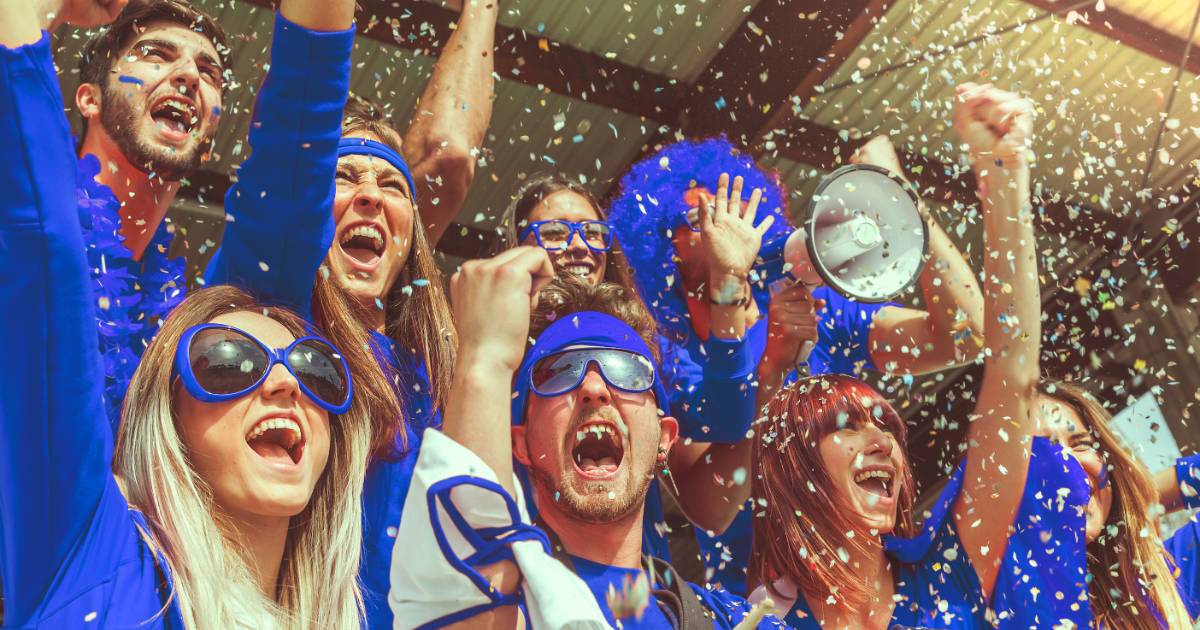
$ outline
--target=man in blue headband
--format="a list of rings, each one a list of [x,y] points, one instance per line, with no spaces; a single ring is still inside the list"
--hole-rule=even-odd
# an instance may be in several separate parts
[[[686,584],[663,563],[649,562],[656,569],[649,581],[643,580],[642,523],[646,490],[665,465],[678,435],[678,422],[665,413],[666,395],[658,374],[652,315],[613,285],[594,287],[564,279],[540,291],[554,273],[549,257],[541,248],[519,247],[491,259],[466,262],[450,284],[460,341],[454,381],[444,419],[444,435],[469,450],[486,464],[509,496],[519,495],[513,472],[528,472],[527,488],[535,506],[539,525],[551,540],[552,553],[586,583],[609,624],[626,628],[733,627],[750,611],[748,604],[732,595]],[[473,568],[481,578],[512,594],[521,575],[516,562],[507,560]],[[393,604],[400,600],[395,589],[406,580],[393,578]],[[398,551],[392,571],[405,571]],[[409,503],[426,501],[425,497],[410,496]],[[777,627],[771,619],[761,627]],[[505,615],[494,607],[488,614]]]

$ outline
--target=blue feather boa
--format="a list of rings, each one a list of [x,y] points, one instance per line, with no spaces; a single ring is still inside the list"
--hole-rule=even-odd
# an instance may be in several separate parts
[[[79,217],[85,243],[97,312],[100,347],[106,374],[106,403],[114,431],[119,420],[122,402],[143,351],[168,313],[183,300],[186,292],[185,261],[182,257],[172,260],[167,257],[172,234],[168,221],[163,221],[146,248],[140,261],[134,260],[120,233],[119,203],[112,190],[96,181],[102,165],[94,155],[86,155],[77,162],[77,193]]]
[[[746,192],[756,187],[764,190],[755,223],[759,223],[769,215],[775,215],[775,222],[764,237],[764,243],[787,234],[792,230],[786,214],[786,197],[777,175],[760,169],[751,156],[741,152],[723,136],[696,141],[688,140],[678,142],[635,164],[620,181],[620,193],[612,202],[608,214],[632,271],[639,293],[654,313],[660,327],[672,337],[682,340],[691,335],[685,297],[673,258],[675,251],[669,234],[677,226],[680,213],[686,209],[684,194],[693,187],[705,187],[715,193],[720,175],[728,172],[731,178],[742,175]],[[764,310],[770,293],[761,282],[753,285],[756,299]]]

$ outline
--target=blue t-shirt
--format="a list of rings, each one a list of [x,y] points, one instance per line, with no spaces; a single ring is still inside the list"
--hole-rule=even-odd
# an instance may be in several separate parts
[[[413,352],[401,349],[389,338],[377,332],[372,332],[378,359],[395,370],[405,415],[403,441],[398,435],[393,456],[372,461],[365,477],[362,501],[363,511],[363,554],[359,573],[362,586],[368,628],[392,628],[393,616],[387,600],[390,583],[390,568],[405,501],[413,476],[423,433],[426,428],[441,429],[442,417],[434,405],[428,374],[423,361]]]
[[[626,581],[633,581],[643,572],[639,569],[632,569],[609,566],[572,556],[574,571],[589,587],[610,624],[617,628],[617,622],[608,605],[608,594],[610,587],[617,593],[624,592]],[[688,585],[700,600],[702,606],[713,613],[713,628],[732,629],[750,610],[750,605],[743,599],[721,589],[710,590],[689,583]],[[620,627],[626,630],[672,630],[673,626],[652,594],[641,618],[629,617],[621,620]],[[767,617],[756,627],[761,629],[782,628],[782,624],[772,617]]]
[[[1200,614],[1200,524],[1193,517],[1189,522],[1173,533],[1171,537],[1164,541],[1164,548],[1169,553],[1177,568],[1176,587],[1189,614],[1195,620]]]
[[[870,325],[881,308],[895,304],[869,304],[852,301],[825,286],[813,290],[813,298],[825,300],[826,306],[819,312],[818,340],[809,358],[810,374],[817,375],[832,373],[857,375],[863,370],[875,370],[869,351]],[[744,506],[723,534],[712,536],[697,527],[696,534],[706,571],[705,580],[739,594],[746,593],[746,571],[751,551],[752,518],[750,509]],[[766,324],[754,327],[748,337],[754,356],[761,357],[765,349],[767,334]]]

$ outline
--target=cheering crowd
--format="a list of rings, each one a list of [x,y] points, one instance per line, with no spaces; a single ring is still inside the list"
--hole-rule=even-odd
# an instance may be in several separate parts
[[[268,63],[246,139],[251,149],[225,199],[226,231],[198,290],[188,292],[183,262],[166,256],[176,230],[164,217],[182,183],[208,159],[231,82],[228,36],[212,17],[178,0],[0,0],[0,345],[10,353],[0,381],[0,574],[3,628],[112,628],[1191,628],[1200,611],[1200,529],[1191,521],[1165,541],[1157,532],[1162,513],[1200,507],[1200,458],[1150,476],[1108,427],[1109,412],[1076,383],[1043,381],[1038,365],[1042,317],[1031,191],[1034,107],[1018,94],[964,79],[956,90],[953,125],[976,177],[984,227],[983,269],[973,268],[927,211],[928,259],[918,281],[924,310],[851,300],[829,287],[767,280],[763,252],[792,233],[779,181],[724,137],[676,141],[631,167],[606,207],[572,173],[544,173],[513,184],[501,253],[464,264],[446,281],[432,250],[464,204],[491,115],[497,0],[467,0],[407,130],[391,128],[378,104],[349,96],[354,0],[280,0]],[[865,371],[923,375],[978,361],[984,366],[957,466],[928,509],[918,509],[906,425],[890,400],[859,378]],[[84,126],[73,138],[52,56],[51,31],[101,26],[83,48],[74,103]],[[673,567],[664,507],[674,500],[694,527],[705,568],[703,585],[686,581]],[[863,144],[852,160],[904,173],[888,139]]]

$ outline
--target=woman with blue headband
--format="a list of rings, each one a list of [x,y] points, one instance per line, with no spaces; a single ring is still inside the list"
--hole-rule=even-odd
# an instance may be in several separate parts
[[[39,31],[44,14],[20,14],[29,2],[0,4],[0,142],[5,148],[0,176],[0,294],[4,304],[0,343],[20,360],[6,364],[0,383],[0,550],[5,626],[29,628],[360,628],[363,602],[356,578],[361,550],[361,490],[373,432],[399,411],[390,384],[364,345],[368,339],[359,326],[331,312],[318,330],[288,310],[268,307],[231,286],[207,288],[186,299],[166,318],[129,384],[115,445],[104,402],[105,377],[96,327],[96,307],[73,188],[76,162],[52,61],[50,35]],[[350,2],[322,4],[327,13],[307,12],[302,1],[284,0],[279,21],[315,31],[349,23]],[[88,2],[48,7],[71,21]],[[287,32],[276,38],[275,51],[298,44],[299,32]]]
[[[391,371],[406,413],[392,419],[390,432],[377,436],[363,496],[365,550],[361,575],[370,627],[392,627],[391,614],[386,604],[388,567],[421,433],[428,428],[438,428],[455,350],[455,334],[440,272],[435,264],[431,236],[444,228],[433,224],[447,220],[443,206],[462,202],[437,181],[466,184],[474,166],[455,159],[461,145],[478,145],[490,111],[492,31],[498,10],[496,2],[465,1],[463,16],[423,97],[413,128],[402,143],[418,160],[411,165],[401,153],[402,137],[385,122],[381,109],[363,99],[348,99],[351,40],[322,43],[320,68],[293,65],[283,58],[275,60],[259,95],[249,139],[252,153],[240,170],[238,183],[227,193],[226,208],[232,220],[206,275],[212,281],[238,283],[302,313],[345,309],[342,294],[351,298],[350,314],[371,334],[379,361]],[[437,221],[424,221],[417,207],[418,200],[438,210]],[[445,141],[445,133],[461,134]]]

